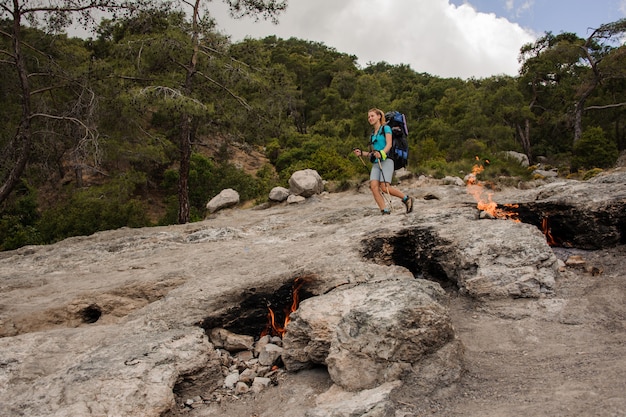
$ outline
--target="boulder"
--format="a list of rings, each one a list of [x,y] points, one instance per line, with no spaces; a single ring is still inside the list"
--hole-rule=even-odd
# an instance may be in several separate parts
[[[289,189],[291,194],[307,198],[317,194],[321,194],[325,188],[321,177],[315,170],[309,169],[305,169],[293,173],[289,180],[290,189]]]
[[[514,160],[519,163],[522,167],[528,167],[529,165],[529,160],[527,155],[526,154],[514,151],[507,151],[503,154],[510,159]]]
[[[465,185],[465,182],[461,178],[454,176],[447,176],[442,179],[442,184],[445,185],[454,185],[459,186],[461,187]]]
[[[454,371],[460,379],[462,355],[445,304],[446,296],[440,286],[426,280],[405,279],[394,281],[383,281],[332,292],[303,301],[293,316],[284,340],[283,362],[288,370],[298,370],[313,364],[325,364],[333,382],[348,391],[357,391],[374,388],[386,383],[404,379],[423,363],[431,360],[439,350],[450,344],[456,346],[452,350],[460,354],[456,357],[447,355],[447,362],[438,363],[445,370],[444,375]],[[434,388],[441,385],[438,380],[430,380],[423,383]]]
[[[238,192],[232,189],[223,189],[218,195],[213,198],[208,202],[206,207],[209,213],[213,213],[222,209],[236,205],[240,202],[240,197]]]
[[[270,191],[269,196],[270,201],[281,202],[286,201],[290,194],[289,190],[283,187],[275,187]]]

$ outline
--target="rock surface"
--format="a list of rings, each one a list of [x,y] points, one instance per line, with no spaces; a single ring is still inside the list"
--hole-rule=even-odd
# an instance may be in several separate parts
[[[211,219],[187,225],[110,231],[68,239],[53,245],[23,248],[0,255],[0,416],[247,416],[255,414],[280,416],[357,415],[499,415],[619,415],[626,407],[625,383],[626,365],[623,356],[626,297],[623,282],[624,250],[607,248],[595,276],[583,269],[568,269],[562,251],[551,249],[537,226],[505,220],[480,220],[474,201],[463,188],[421,179],[399,185],[416,197],[414,212],[405,216],[398,202],[391,216],[380,217],[366,185],[355,192],[314,195],[297,205],[276,205],[264,210],[230,210],[215,213]],[[303,276],[309,277],[303,306],[323,298],[390,285],[369,294],[383,294],[398,307],[418,297],[435,281],[448,291],[442,302],[439,294],[425,304],[439,311],[443,326],[406,325],[412,329],[437,329],[440,348],[419,358],[420,344],[404,343],[403,335],[381,338],[392,330],[379,321],[385,310],[380,308],[363,329],[382,344],[365,358],[377,370],[387,355],[394,364],[388,378],[378,374],[365,385],[344,371],[364,363],[342,354],[366,348],[354,332],[354,324],[368,313],[356,304],[327,329],[318,349],[306,359],[332,367],[347,364],[333,370],[307,369],[257,381],[268,388],[240,394],[242,398],[211,403],[202,401],[225,383],[218,351],[206,333],[217,327],[257,338],[251,329],[236,331],[231,327],[249,318],[266,317],[268,297]],[[531,211],[538,203],[565,202],[576,213],[592,207],[604,227],[594,229],[617,244],[624,243],[624,182],[619,172],[600,180],[523,190],[504,190],[495,196],[507,202],[525,202]],[[422,290],[406,295],[393,287],[403,282]],[[467,375],[442,363],[458,363],[463,358]],[[408,330],[406,340],[421,340]],[[333,401],[322,403],[315,400],[325,396]],[[390,349],[395,340],[402,349]]]

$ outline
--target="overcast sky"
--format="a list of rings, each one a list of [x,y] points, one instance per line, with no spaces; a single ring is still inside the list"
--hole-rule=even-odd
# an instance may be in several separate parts
[[[442,77],[481,78],[502,74],[517,76],[519,67],[518,58],[520,48],[524,43],[532,42],[547,31],[554,33],[571,32],[587,38],[590,29],[626,17],[626,0],[288,0],[288,10],[280,16],[278,26],[262,21],[256,23],[249,19],[234,20],[230,18],[224,5],[218,0],[214,0],[208,5],[221,31],[237,41],[246,37],[257,38],[273,35],[286,39],[293,37],[322,43],[340,52],[355,55],[363,67],[369,62],[385,61],[391,64],[409,64],[413,70]]]

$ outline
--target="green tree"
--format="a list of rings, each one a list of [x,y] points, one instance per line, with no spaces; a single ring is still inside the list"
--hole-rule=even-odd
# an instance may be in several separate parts
[[[595,111],[623,107],[626,101],[623,95],[596,94],[607,91],[598,88],[604,84],[619,84],[626,78],[623,47],[615,48],[611,45],[626,32],[626,18],[615,22],[602,25],[598,28],[585,40],[571,33],[563,33],[556,36],[548,33],[533,44],[525,45],[521,50],[522,67],[520,73],[520,84],[536,118],[535,126],[540,127],[539,135],[553,151],[571,151],[572,147],[581,137],[583,129],[583,117],[586,111],[591,109]],[[594,106],[586,106],[589,100],[594,102]]]
[[[593,127],[586,130],[579,141],[574,144],[572,162],[571,167],[574,172],[580,169],[604,168],[608,168],[613,166],[618,156],[618,151],[617,146],[606,138],[602,129],[597,127]]]
[[[47,33],[42,38],[33,34],[43,34],[34,29],[41,24],[52,33],[61,30],[72,22],[72,17],[76,15],[83,24],[91,23],[96,10],[115,14],[122,10],[133,10],[141,3],[116,0],[71,0],[51,1],[15,0],[2,2],[0,10],[2,44],[0,48],[4,58],[0,64],[11,80],[11,110],[4,113],[11,116],[6,126],[10,130],[2,136],[3,163],[0,167],[0,203],[6,200],[18,182],[32,158],[33,153],[47,137],[58,135],[80,139],[73,143],[80,164],[88,151],[97,158],[97,134],[89,117],[94,102],[92,93],[83,77],[84,61],[77,60],[68,65],[62,65],[61,61],[76,57],[77,48],[60,49],[51,40],[62,40]],[[30,28],[24,27],[27,22]]]
[[[226,85],[219,83],[208,73],[202,71],[199,62],[203,38],[206,28],[206,17],[201,16],[201,10],[202,0],[196,0],[192,3],[187,3],[191,8],[191,42],[187,63],[181,62],[179,63],[184,73],[184,81],[181,93],[188,98],[193,100],[194,92],[196,88],[196,79],[201,77],[204,82],[216,84],[225,92],[233,96],[245,107],[245,102],[235,95]],[[195,140],[199,123],[202,119],[198,117],[195,111],[188,108],[181,112],[181,124],[179,146],[180,155],[178,192],[179,204],[179,223],[186,223],[190,221],[189,202],[189,178],[190,160],[192,152],[192,146]],[[286,2],[275,0],[254,0],[232,1],[227,0],[231,13],[235,17],[242,17],[251,15],[274,19],[277,14],[286,8]],[[205,48],[202,53],[210,53]]]
[[[126,45],[131,45],[132,60],[126,60],[137,64],[135,68],[128,68],[134,80],[138,81],[135,95],[144,111],[151,111],[160,116],[164,127],[168,129],[166,137],[177,146],[178,154],[175,158],[179,166],[178,185],[178,223],[190,222],[189,172],[193,148],[199,144],[202,132],[210,132],[211,125],[227,119],[224,109],[224,93],[246,111],[251,110],[251,106],[232,88],[237,82],[231,78],[228,69],[232,61],[227,55],[228,41],[214,31],[215,23],[208,14],[204,14],[200,7],[205,3],[201,0],[181,3],[186,8],[191,21],[166,19],[163,26],[157,29],[149,28],[137,31],[108,31],[113,34],[123,32],[124,43],[119,35],[115,38],[118,50],[123,50]],[[252,16],[275,19],[276,15],[286,7],[286,1],[268,0],[247,0],[234,2],[226,1],[234,17]],[[123,29],[138,26],[133,22],[123,22],[118,26]],[[161,61],[159,65],[153,65],[152,56]],[[173,16],[185,16],[182,12]],[[142,79],[142,74],[150,75]],[[229,110],[232,115],[237,110]]]

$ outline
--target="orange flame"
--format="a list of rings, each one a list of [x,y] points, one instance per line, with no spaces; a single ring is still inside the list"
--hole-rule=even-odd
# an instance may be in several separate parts
[[[474,197],[477,202],[477,208],[489,214],[493,218],[514,220],[512,221],[521,222],[518,218],[519,213],[511,209],[516,209],[520,206],[516,204],[505,204],[501,206],[508,208],[507,209],[499,208],[497,203],[493,199],[493,195],[494,193],[486,191],[484,186],[478,180],[478,175],[484,171],[484,166],[479,164],[475,164],[472,169],[472,173],[468,176],[467,183],[467,191]],[[479,160],[478,155],[475,160]],[[490,163],[487,159],[485,163]]]
[[[300,289],[304,283],[304,281],[298,278],[295,279],[292,295],[292,303],[283,310],[285,317],[284,321],[282,325],[277,322],[275,314],[272,308],[268,307],[268,323],[265,329],[261,332],[261,336],[270,335],[283,337],[286,332],[286,328],[290,320],[290,314],[297,310],[300,301],[299,294]]]
[[[542,220],[542,230],[545,236],[546,236],[546,240],[549,246],[555,246],[558,244],[557,243],[553,236],[551,232],[551,228],[549,226],[548,217],[543,217]]]

